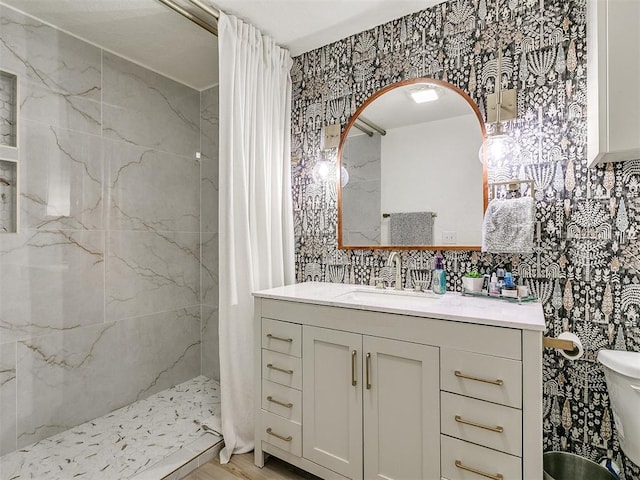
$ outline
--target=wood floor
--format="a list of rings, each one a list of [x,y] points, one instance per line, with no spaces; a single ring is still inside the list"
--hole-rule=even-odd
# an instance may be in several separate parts
[[[253,462],[253,452],[249,453],[233,455],[230,462],[224,465],[219,464],[219,458],[217,457],[192,472],[182,480],[235,480],[239,479],[246,480],[320,480],[319,478],[306,472],[300,470],[274,457],[270,457],[262,469],[255,466]]]

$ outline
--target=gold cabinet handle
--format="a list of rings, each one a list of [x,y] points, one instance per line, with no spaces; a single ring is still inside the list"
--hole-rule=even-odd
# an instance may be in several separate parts
[[[366,356],[366,389],[371,389],[370,375],[371,357],[371,353],[367,353]]]
[[[293,342],[293,339],[291,338],[287,338],[275,336],[271,334],[267,334],[266,337],[272,340],[276,340],[289,343]]]
[[[353,387],[357,385],[356,371],[356,358],[357,354],[356,350],[353,350],[352,353],[352,382],[351,382]]]
[[[294,372],[293,370],[289,369],[285,369],[278,367],[275,366],[271,364],[267,364],[267,368],[281,372],[288,374],[293,374]]]
[[[454,373],[456,377],[475,381],[479,382],[486,383],[498,386],[502,386],[504,384],[503,380],[499,379],[495,380],[491,380],[464,374],[457,370]]]
[[[277,400],[275,399],[271,396],[267,396],[266,398],[269,402],[282,406],[286,408],[292,408],[293,404],[289,402],[290,403],[285,403]]]
[[[459,460],[455,460],[455,466],[460,469],[473,473],[480,476],[494,480],[503,480],[504,476],[498,473],[494,475],[486,473],[471,467],[466,466]]]
[[[284,441],[289,442],[292,440],[292,436],[290,435],[286,437],[285,437],[274,432],[273,432],[271,427],[269,427],[266,429],[266,433],[275,437],[279,439]]]
[[[498,433],[503,433],[505,429],[501,426],[496,426],[494,427],[485,425],[464,419],[461,416],[457,415],[454,417],[456,422],[467,425],[487,430]]]

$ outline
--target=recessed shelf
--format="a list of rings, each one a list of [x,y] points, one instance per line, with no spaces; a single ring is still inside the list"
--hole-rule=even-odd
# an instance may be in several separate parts
[[[0,71],[0,146],[17,147],[17,107],[18,101],[17,86],[18,84],[16,75],[4,71]]]
[[[9,160],[0,160],[0,233],[13,233],[17,232],[17,201],[18,197],[17,192],[17,162]]]

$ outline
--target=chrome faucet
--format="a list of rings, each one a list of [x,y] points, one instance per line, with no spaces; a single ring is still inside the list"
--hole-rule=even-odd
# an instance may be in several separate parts
[[[394,290],[402,290],[402,280],[401,271],[402,261],[400,256],[398,252],[391,252],[388,258],[387,263],[387,267],[393,262],[395,269],[395,281]]]

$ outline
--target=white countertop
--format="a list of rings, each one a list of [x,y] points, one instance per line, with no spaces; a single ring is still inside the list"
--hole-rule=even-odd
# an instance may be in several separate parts
[[[370,286],[316,282],[308,282],[254,292],[254,296],[261,298],[289,301],[355,309],[424,317],[470,323],[528,330],[545,331],[545,322],[541,302],[518,303],[487,297],[463,296],[458,293],[448,292],[443,295],[436,295],[429,292],[420,292],[387,290],[383,291]]]

